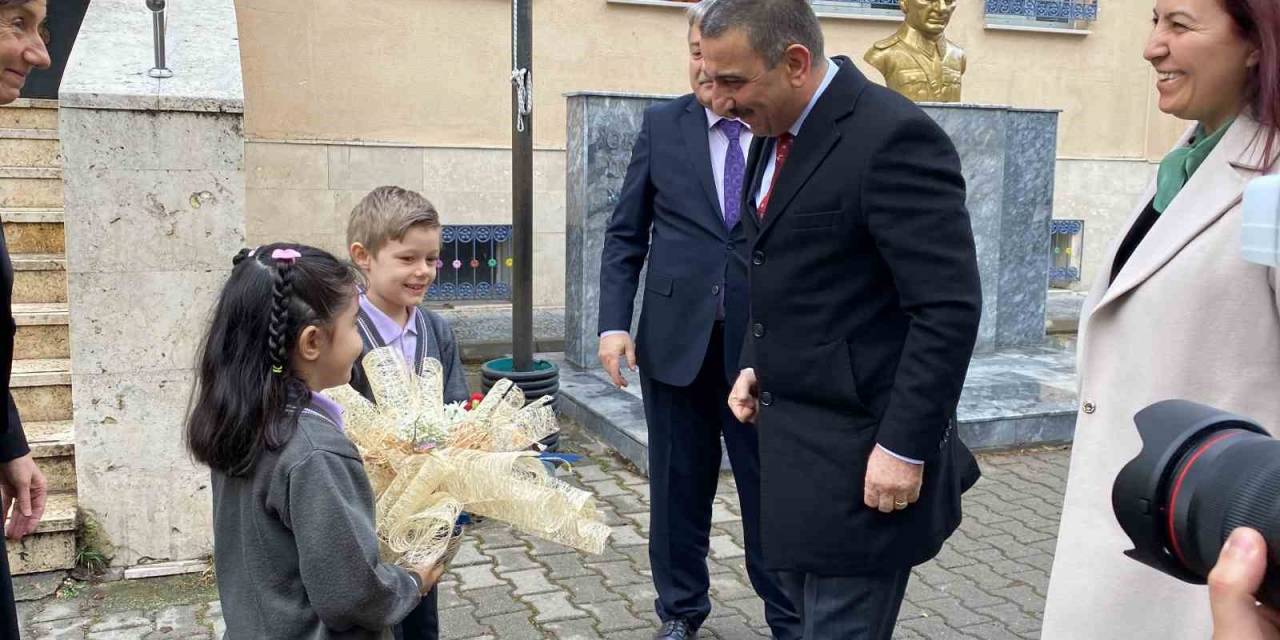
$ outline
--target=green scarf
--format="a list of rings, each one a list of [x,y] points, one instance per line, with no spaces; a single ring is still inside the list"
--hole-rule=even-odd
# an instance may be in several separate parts
[[[1167,154],[1159,165],[1153,208],[1158,213],[1163,213],[1184,186],[1216,146],[1234,121],[1234,119],[1206,137],[1203,125],[1198,126],[1191,145],[1174,149]]]

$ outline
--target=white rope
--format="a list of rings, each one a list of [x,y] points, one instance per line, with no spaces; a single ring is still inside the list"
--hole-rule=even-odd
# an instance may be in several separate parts
[[[512,0],[512,45],[513,69],[511,75],[511,81],[516,90],[516,127],[518,132],[525,132],[525,119],[531,115],[532,108],[531,101],[531,81],[529,69],[515,67],[519,43],[518,37],[519,32],[518,17],[520,0]]]
[[[517,104],[516,123],[517,131],[525,132],[525,118],[529,116],[532,110],[531,99],[531,84],[528,70],[522,68],[512,70],[511,80],[517,91]]]

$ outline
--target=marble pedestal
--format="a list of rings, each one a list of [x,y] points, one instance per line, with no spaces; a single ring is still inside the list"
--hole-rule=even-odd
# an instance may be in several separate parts
[[[1069,354],[1044,342],[1057,122],[1058,112],[987,106],[930,104],[923,107],[953,140],[960,156],[983,288],[983,309],[976,350],[979,355],[966,390],[970,412],[961,416],[966,441],[975,446],[998,447],[1068,440],[1074,418],[1074,382],[1067,379]],[[607,439],[629,457],[640,460],[638,431],[605,424],[638,418],[643,431],[643,408],[591,382],[601,378],[596,357],[600,262],[605,230],[617,200],[645,108],[668,97],[609,93],[576,93],[568,96],[565,364],[561,387],[568,411],[599,431],[628,432],[637,437]],[[1051,361],[1030,374],[1018,365],[1028,349]],[[1050,380],[1048,387],[1035,386]]]
[[[967,202],[977,250],[984,301],[976,351],[987,352],[1003,347],[1039,345],[1045,335],[1044,328],[1058,112],[1001,107],[931,104],[923,108],[951,136],[959,154],[967,188]],[[614,208],[645,109],[666,97],[607,93],[577,93],[568,95],[566,282],[566,359],[582,367],[596,366],[599,269],[605,229]]]
[[[958,410],[960,438],[973,450],[986,450],[1066,443],[1072,440],[1076,411],[1075,345],[1073,336],[1047,341],[1038,346],[1012,347],[976,355],[971,362]],[[633,372],[623,372],[630,384],[626,389],[615,388],[601,368],[585,369],[550,355],[561,367],[559,411],[596,435],[643,471],[648,469],[648,438],[639,380]],[[721,466],[728,469],[726,456]]]

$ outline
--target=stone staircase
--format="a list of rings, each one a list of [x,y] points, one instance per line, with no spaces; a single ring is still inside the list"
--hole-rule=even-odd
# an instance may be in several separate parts
[[[76,559],[76,477],[72,415],[66,265],[63,226],[61,163],[56,101],[24,99],[0,108],[0,217],[15,273],[13,309],[17,327],[11,388],[33,455],[45,475],[51,492],[43,519],[36,533],[17,545],[8,544],[9,562],[14,575],[72,568]]]

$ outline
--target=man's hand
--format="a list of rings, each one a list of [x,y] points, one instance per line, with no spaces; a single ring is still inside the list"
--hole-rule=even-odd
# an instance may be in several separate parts
[[[736,418],[743,423],[753,423],[757,412],[757,379],[753,368],[746,368],[741,371],[731,390],[728,400],[729,407]]]
[[[621,389],[629,385],[620,372],[621,361],[625,358],[628,368],[632,371],[636,371],[636,360],[634,344],[630,335],[624,332],[602,336],[599,341],[598,358],[614,384]]]
[[[46,480],[30,454],[5,463],[0,463],[0,503],[3,507],[3,515],[6,519],[5,532],[7,538],[16,542],[35,531],[44,513],[46,501]]]
[[[864,485],[864,502],[868,507],[877,509],[885,514],[903,509],[919,500],[924,464],[913,464],[896,458],[885,452],[877,445],[873,449],[868,461],[867,470]]]
[[[1280,640],[1280,613],[1257,603],[1255,594],[1262,582],[1267,566],[1267,557],[1264,538],[1254,529],[1238,528],[1232,532],[1222,550],[1218,561],[1208,577],[1210,600],[1214,627],[1213,640]]]

